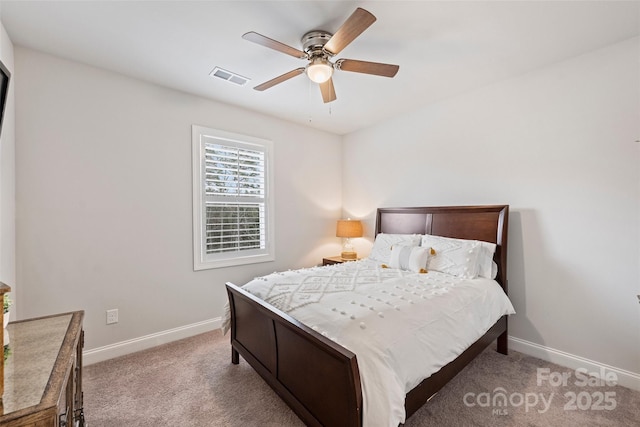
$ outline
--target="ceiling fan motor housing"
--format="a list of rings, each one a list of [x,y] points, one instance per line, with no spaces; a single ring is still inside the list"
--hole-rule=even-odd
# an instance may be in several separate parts
[[[333,54],[323,50],[324,45],[330,40],[333,35],[328,32],[320,30],[315,30],[307,33],[302,37],[301,42],[303,46],[303,50],[307,53],[309,59],[320,56],[324,57],[329,56],[333,56]]]

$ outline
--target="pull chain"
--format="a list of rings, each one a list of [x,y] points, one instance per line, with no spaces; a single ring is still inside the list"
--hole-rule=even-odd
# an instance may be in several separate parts
[[[313,85],[309,82],[308,81],[307,88],[307,99],[308,119],[309,123],[312,123],[311,102],[311,90]]]

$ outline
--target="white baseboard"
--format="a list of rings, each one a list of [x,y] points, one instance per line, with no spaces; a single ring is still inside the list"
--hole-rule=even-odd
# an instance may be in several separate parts
[[[566,367],[573,369],[583,368],[591,372],[600,372],[600,368],[607,372],[612,372],[616,374],[618,384],[628,388],[640,391],[640,374],[632,372],[601,363],[538,344],[517,338],[509,336],[508,340],[509,348],[527,355]]]
[[[89,365],[149,348],[214,330],[220,328],[222,320],[220,317],[216,318],[168,330],[112,344],[105,346],[83,351],[83,365]]]

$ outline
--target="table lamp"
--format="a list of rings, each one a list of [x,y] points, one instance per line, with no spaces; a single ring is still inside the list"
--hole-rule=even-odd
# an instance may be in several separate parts
[[[338,220],[337,225],[336,237],[344,238],[343,250],[340,257],[344,260],[357,260],[357,254],[351,242],[351,238],[363,236],[363,230],[361,221],[357,220],[345,219],[347,220]]]

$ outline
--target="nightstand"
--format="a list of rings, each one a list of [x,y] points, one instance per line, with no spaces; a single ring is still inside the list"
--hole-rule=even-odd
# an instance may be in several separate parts
[[[339,256],[335,256],[333,257],[329,257],[323,258],[322,266],[328,265],[339,264],[345,262],[354,261],[356,260],[344,260]]]

